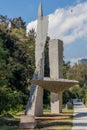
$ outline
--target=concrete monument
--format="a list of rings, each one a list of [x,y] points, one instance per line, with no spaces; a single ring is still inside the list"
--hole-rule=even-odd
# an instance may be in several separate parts
[[[38,11],[38,19],[37,30],[37,34],[35,48],[35,63],[36,67],[35,72],[33,78],[33,80],[43,80],[44,76],[44,49],[46,41],[47,34],[48,28],[48,15],[47,17],[43,17],[42,3],[40,3]],[[38,85],[32,84],[31,87],[30,92],[30,96],[26,109],[25,113],[28,115],[42,115],[43,113],[43,89],[42,87]]]
[[[58,113],[62,111],[62,92],[66,89],[67,89],[72,86],[77,84],[78,83],[77,81],[67,80],[63,79],[63,71],[62,73],[63,67],[63,42],[60,40],[50,40],[49,45],[49,53],[50,71],[50,77],[48,78],[44,78],[44,50],[46,41],[48,26],[48,17],[43,17],[42,4],[40,4],[38,12],[38,19],[37,30],[37,34],[35,48],[35,63],[36,67],[32,82],[32,83],[30,91],[30,96],[26,109],[25,114],[34,116],[38,115],[42,115],[43,113],[43,89],[46,89],[51,92],[51,112],[54,113]]]

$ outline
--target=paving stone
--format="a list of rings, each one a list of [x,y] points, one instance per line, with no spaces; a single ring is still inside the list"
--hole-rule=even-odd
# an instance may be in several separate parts
[[[74,105],[74,112],[73,125],[72,130],[87,130],[87,109],[83,103],[84,102],[81,102],[73,101]]]

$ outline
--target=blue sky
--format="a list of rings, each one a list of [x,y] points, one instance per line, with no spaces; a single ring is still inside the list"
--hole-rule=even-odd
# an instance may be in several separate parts
[[[71,60],[73,61],[80,58],[87,57],[87,40],[86,35],[87,37],[87,32],[85,28],[87,24],[86,9],[87,4],[87,0],[42,0],[43,5],[44,15],[49,15],[51,21],[52,21],[54,17],[55,21],[51,22],[49,22],[50,29],[49,33],[52,37],[54,35],[53,39],[54,38],[56,38],[63,39],[64,43],[64,54],[65,60]],[[6,15],[10,18],[13,18],[21,16],[26,23],[27,24],[33,21],[37,19],[37,14],[38,6],[40,2],[40,0],[0,0],[0,14],[5,15]],[[71,19],[71,16],[75,21],[75,26],[72,22]],[[80,23],[77,20],[79,17],[79,21],[82,20]],[[70,20],[71,22],[66,22]],[[85,15],[85,18],[82,16]],[[57,20],[60,19],[60,21]],[[58,22],[62,21],[61,22],[61,23]],[[32,23],[30,25],[31,27]],[[79,24],[79,26],[77,25],[78,24]],[[74,11],[75,9],[75,13]],[[55,28],[54,26],[55,24]],[[77,35],[78,33],[78,37]],[[77,16],[77,19],[76,18]],[[73,27],[70,27],[71,26]],[[61,32],[58,32],[59,31]],[[76,23],[77,22],[77,24]]]
[[[38,6],[40,2],[40,0],[0,0],[0,14],[7,15],[9,15],[7,16],[11,18],[14,17],[12,18],[20,16],[25,20],[26,24],[27,23],[37,18],[37,14]],[[47,15],[55,11],[55,9],[63,7],[65,8],[71,5],[75,5],[77,2],[77,0],[42,0],[44,11],[44,15]],[[84,2],[85,1],[87,1],[87,0],[80,0]]]

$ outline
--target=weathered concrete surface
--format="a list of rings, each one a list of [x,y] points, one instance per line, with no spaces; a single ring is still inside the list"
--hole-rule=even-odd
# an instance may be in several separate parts
[[[21,116],[20,121],[20,128],[22,129],[35,128],[36,127],[36,123],[35,118],[34,116]]]
[[[87,130],[87,106],[86,108],[82,102],[73,102],[74,104],[74,112],[73,125],[72,130]]]
[[[58,94],[52,93],[51,96],[51,113],[55,114],[59,114],[58,113],[62,112],[62,92],[59,93],[58,91]]]
[[[63,41],[55,39],[54,40],[50,40],[49,43],[49,56],[50,70],[50,77],[55,80],[60,79],[58,78],[63,78]],[[61,92],[57,91],[55,92],[57,93],[53,93],[53,90],[51,93],[51,113],[55,113],[57,114],[61,112],[62,112],[62,90]]]
[[[27,115],[33,116],[38,115],[42,115],[43,113],[43,88],[42,88],[37,85],[37,86],[33,84],[32,85],[30,91],[30,95],[27,105],[25,113]],[[39,106],[40,103],[41,106]],[[38,98],[37,96],[38,94]]]
[[[50,78],[54,79],[55,80],[60,79],[58,78],[63,78],[63,41],[56,39],[52,40],[50,40],[49,43],[49,57],[50,71]]]
[[[36,80],[43,80],[44,76],[44,49],[46,41],[48,28],[48,17],[43,17],[42,4],[40,4],[38,11],[38,15],[37,30],[37,34],[35,48],[35,65],[36,67],[33,79]],[[40,87],[40,86],[32,84],[30,90],[30,95],[27,105],[25,113],[28,115],[42,115],[43,113],[43,88]]]
[[[71,80],[63,79],[53,80],[49,78],[48,80],[48,77],[46,81],[46,77],[45,80],[32,80],[32,83],[40,86],[45,89],[54,93],[57,93],[65,90],[66,89],[67,89],[79,83],[77,82],[79,81]]]

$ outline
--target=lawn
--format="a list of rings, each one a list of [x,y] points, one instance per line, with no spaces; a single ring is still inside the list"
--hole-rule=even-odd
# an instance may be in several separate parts
[[[42,116],[36,117],[37,124],[37,128],[34,130],[40,130],[38,129],[44,130],[42,129],[49,130],[47,129],[58,130],[71,130],[72,128],[73,111],[74,110],[69,110],[63,109],[63,112],[57,115],[50,114],[50,110],[46,110],[44,111],[44,115]],[[0,116],[0,130],[19,130],[19,118],[15,118],[9,114],[2,116]]]
[[[19,119],[18,118],[14,118],[13,116],[9,114],[4,114],[6,115],[0,116],[0,130],[19,130]]]
[[[44,129],[49,130],[47,129],[58,130],[71,130],[72,128],[73,113],[73,110],[69,110],[63,109],[63,112],[57,115],[50,114],[50,111],[45,111],[44,114],[45,112],[44,116],[38,117],[36,117],[37,121],[37,129]]]

